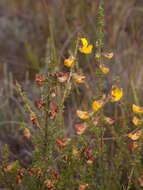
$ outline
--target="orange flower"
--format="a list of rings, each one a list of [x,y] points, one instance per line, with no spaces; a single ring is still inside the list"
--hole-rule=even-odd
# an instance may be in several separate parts
[[[105,67],[104,64],[100,64],[99,67],[104,74],[106,74],[110,71],[109,68]]]
[[[132,108],[133,112],[137,114],[142,114],[143,112],[143,107],[137,106],[134,104],[133,103]]]
[[[57,139],[56,138],[56,142],[60,145],[63,146],[67,145],[70,141],[72,139],[68,138],[63,139],[65,140]]]
[[[82,45],[79,49],[81,53],[88,54],[90,54],[92,51],[93,45],[88,45],[88,43],[86,39],[87,38],[81,38]]]
[[[135,140],[139,139],[142,135],[142,130],[138,130],[137,132],[133,134],[134,133],[129,133],[128,136],[130,138],[133,140]]]
[[[85,119],[83,120],[88,119],[91,117],[92,113],[93,112],[87,111],[83,111],[77,110],[76,112],[78,116],[80,119]]]
[[[84,82],[86,78],[86,76],[82,76],[75,73],[72,74],[74,75],[72,75],[74,80],[75,80],[76,83],[84,83]]]
[[[84,133],[88,127],[86,123],[85,122],[81,124],[76,124],[75,126],[77,134],[80,135]]]
[[[64,60],[64,65],[67,67],[72,67],[74,64],[75,58],[72,56],[68,57],[70,58]]]

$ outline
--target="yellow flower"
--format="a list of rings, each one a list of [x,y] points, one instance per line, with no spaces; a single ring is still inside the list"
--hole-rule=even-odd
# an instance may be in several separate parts
[[[109,68],[105,67],[104,64],[100,64],[99,68],[100,68],[103,73],[106,74],[110,71]]]
[[[97,53],[96,52],[95,58],[98,59],[101,57],[101,54]]]
[[[121,99],[123,95],[123,91],[118,88],[114,88],[111,93],[112,95],[113,100],[116,101],[120,100]]]
[[[81,76],[75,73],[72,75],[74,80],[75,80],[76,83],[84,83],[84,82],[86,78],[86,76]]]
[[[114,56],[113,52],[109,53],[105,53],[103,54],[105,58],[110,59]]]
[[[88,119],[90,118],[92,113],[88,111],[83,111],[77,110],[76,112],[78,116],[80,119],[85,119],[83,120]]]
[[[97,111],[102,107],[103,103],[100,99],[99,101],[94,101],[92,105],[93,110],[96,111]]]
[[[75,60],[73,56],[68,57],[70,58],[64,60],[64,64],[66,67],[70,67],[74,65],[74,62]]]
[[[139,126],[141,123],[140,119],[134,116],[132,120],[133,124],[137,126]]]
[[[102,56],[104,58],[111,59],[113,56],[114,55],[112,51],[111,53],[104,53],[102,54],[96,53],[95,58],[98,59]]]
[[[130,138],[133,140],[135,140],[139,139],[142,135],[142,130],[138,130],[137,132],[133,134],[134,133],[129,133],[128,136]]]
[[[132,108],[133,112],[137,114],[142,114],[143,112],[143,107],[137,106],[134,104],[133,103]]]
[[[93,45],[90,44],[89,46],[88,43],[86,39],[87,38],[81,38],[82,45],[83,46],[79,48],[80,52],[81,52],[85,54],[90,54],[92,51]]]

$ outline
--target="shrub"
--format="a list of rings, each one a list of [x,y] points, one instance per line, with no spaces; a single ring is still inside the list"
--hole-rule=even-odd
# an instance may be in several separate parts
[[[103,63],[108,59],[112,59],[114,53],[103,53],[103,29],[104,25],[103,10],[100,6],[98,13],[98,34],[95,46],[89,43],[85,37],[78,36],[74,51],[71,51],[69,57],[64,60],[64,64],[67,68],[68,72],[60,72],[55,62],[53,64],[54,56],[45,63],[48,65],[48,72],[42,74],[36,74],[36,84],[40,91],[40,98],[35,102],[39,110],[37,113],[23,91],[21,86],[17,81],[17,88],[20,96],[24,102],[26,110],[29,114],[34,129],[30,129],[27,123],[23,123],[20,129],[23,133],[24,138],[28,141],[32,141],[33,145],[32,160],[32,164],[24,168],[16,161],[9,164],[8,157],[8,147],[6,145],[4,150],[2,164],[0,168],[0,179],[1,185],[9,189],[29,189],[40,190],[77,189],[81,190],[88,189],[106,190],[123,189],[139,189],[143,184],[141,156],[142,150],[142,137],[143,133],[141,128],[143,124],[142,116],[143,108],[134,104],[128,106],[123,99],[123,90],[118,87],[118,80],[116,79],[112,82],[112,86],[105,94],[103,91],[103,85],[106,75],[110,74],[110,69]],[[64,119],[63,114],[65,110],[65,101],[70,97],[74,85],[78,95],[79,89],[79,85],[85,86],[91,98],[92,104],[89,109],[85,108],[76,110],[77,117],[79,118],[75,125],[75,133],[68,136],[64,125]],[[78,62],[78,54],[79,52],[87,56],[93,52],[95,50],[94,57],[96,64],[96,73],[97,79],[96,84],[95,95],[94,95]],[[114,104],[114,112],[112,116],[105,115],[107,107]],[[133,118],[133,124],[132,129],[130,122],[130,114]],[[135,114],[140,116],[132,116]]]

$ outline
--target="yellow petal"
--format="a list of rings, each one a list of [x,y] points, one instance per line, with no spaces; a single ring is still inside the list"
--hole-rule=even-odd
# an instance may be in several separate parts
[[[88,43],[86,39],[87,38],[81,38],[82,44],[83,45],[79,48],[80,52],[84,53],[85,54],[90,54],[92,51],[93,45],[88,45]]]
[[[118,88],[114,88],[111,93],[112,95],[113,100],[116,101],[120,100],[121,99],[123,95],[123,91]]]
[[[103,54],[105,58],[111,59],[113,56],[114,55],[112,51],[111,53],[107,53]]]
[[[133,134],[134,133],[129,133],[128,136],[130,138],[133,140],[136,140],[140,138],[142,134],[142,132],[143,131],[139,130],[137,132]]]
[[[75,80],[76,83],[84,83],[84,82],[86,78],[86,76],[81,76],[75,73],[72,75],[74,80]]]
[[[70,58],[64,60],[64,64],[66,67],[70,67],[73,66],[75,60],[73,56],[68,57]]]
[[[132,108],[133,112],[137,114],[142,114],[143,112],[143,107],[137,106],[134,104],[133,103]]]
[[[87,42],[86,38],[81,38],[82,44],[82,46],[87,47],[88,46],[88,42]]]
[[[99,100],[100,101],[94,101],[92,105],[93,110],[96,111],[97,111],[102,107],[103,103],[103,102]]]
[[[80,52],[84,53],[85,54],[90,54],[92,51],[93,46],[91,45],[90,45],[86,47],[84,46],[80,48]]]
[[[82,119],[89,119],[91,116],[91,112],[83,111],[77,110],[76,112],[79,118]]]
[[[132,120],[133,124],[137,126],[139,126],[141,122],[140,119],[135,116],[134,116]]]
[[[102,64],[99,66],[101,70],[104,74],[106,74],[110,71],[109,68],[106,67]]]

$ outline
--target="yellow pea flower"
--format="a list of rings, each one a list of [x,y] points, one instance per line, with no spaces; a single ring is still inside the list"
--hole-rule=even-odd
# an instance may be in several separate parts
[[[135,140],[139,139],[142,135],[142,130],[138,130],[137,132],[133,134],[134,133],[129,133],[128,136],[130,138],[133,140]]]
[[[113,52],[109,53],[104,53],[103,56],[104,54],[104,58],[110,59],[114,56]]]
[[[66,67],[70,67],[74,65],[75,58],[72,56],[68,57],[70,58],[64,60],[64,64]]]
[[[101,57],[101,54],[97,53],[96,52],[95,58],[98,59]]]
[[[141,123],[140,119],[134,116],[132,120],[133,124],[137,126],[139,126]]]
[[[81,38],[82,45],[79,49],[81,53],[88,54],[90,54],[92,51],[93,45],[90,44],[89,46],[88,43],[86,39],[87,38]]]
[[[133,112],[137,114],[142,114],[143,112],[143,107],[137,106],[134,104],[133,103],[132,108]]]
[[[101,54],[97,53],[95,54],[95,58],[98,59],[102,56],[104,58],[110,59],[114,56],[113,52],[109,53],[105,53]]]
[[[99,67],[104,74],[106,74],[111,70],[103,65],[105,64],[100,64]]]
[[[89,119],[90,118],[92,113],[88,111],[83,111],[77,110],[76,112],[79,118],[85,120],[85,119]]]
[[[84,83],[84,82],[86,78],[86,76],[81,76],[75,73],[74,72],[72,76],[76,83]]]
[[[114,88],[111,93],[112,95],[113,100],[116,101],[120,100],[121,99],[123,95],[123,91],[118,88]]]
[[[96,111],[97,111],[102,107],[103,103],[101,100],[97,100],[99,101],[94,101],[92,105],[93,110]]]

